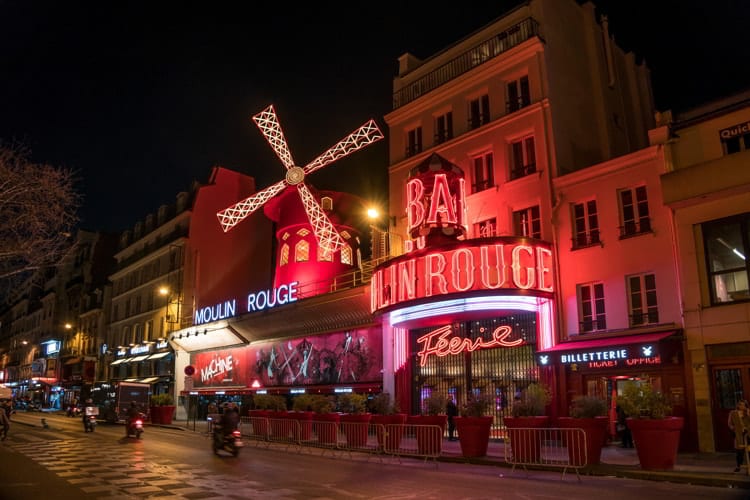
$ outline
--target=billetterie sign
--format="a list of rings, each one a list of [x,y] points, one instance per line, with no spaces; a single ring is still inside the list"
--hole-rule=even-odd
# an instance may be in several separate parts
[[[246,299],[246,312],[255,312],[271,308],[296,301],[298,297],[298,282],[295,281],[288,284],[283,284],[278,287],[249,293]],[[198,325],[232,317],[237,314],[237,299],[232,299],[214,305],[197,309],[195,313],[194,324]]]
[[[377,268],[373,275],[371,283],[371,308],[372,312],[422,299],[437,298],[450,294],[474,291],[491,291],[514,290],[533,295],[545,295],[553,292],[553,258],[550,245],[544,242],[512,237],[498,237],[477,239],[409,253],[392,260]]]

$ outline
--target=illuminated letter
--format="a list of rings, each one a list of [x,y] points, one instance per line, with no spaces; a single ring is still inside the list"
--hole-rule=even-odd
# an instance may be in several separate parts
[[[546,276],[551,274],[551,268],[552,252],[548,249],[536,247],[537,255],[537,271],[538,279],[537,288],[543,291],[552,292],[553,290],[552,279],[550,275],[549,285],[545,279]]]
[[[465,201],[465,179],[462,178],[458,180],[459,188],[458,193],[456,193],[456,215],[458,219],[458,225],[464,229],[464,233],[468,233],[468,224],[467,209]]]
[[[407,204],[406,208],[408,225],[407,232],[411,232],[415,228],[421,225],[424,220],[424,207],[422,203],[422,199],[424,194],[424,187],[420,179],[413,179],[408,182],[406,186]]]
[[[454,288],[458,291],[465,291],[471,289],[474,284],[474,274],[475,270],[473,254],[469,249],[462,248],[455,251],[452,258],[452,283]],[[461,274],[465,274],[465,285],[461,287]],[[463,261],[465,264],[461,265],[462,260],[460,256],[465,255]]]
[[[440,253],[433,253],[425,256],[425,296],[429,297],[433,295],[433,280],[437,280],[436,287],[439,294],[448,294],[447,281],[444,275],[446,265],[446,261],[444,255]]]
[[[430,203],[429,213],[427,219],[428,224],[442,225],[449,224],[456,225],[456,216],[446,176],[445,174],[436,174],[434,177],[434,183]],[[440,220],[437,219],[440,214]]]
[[[526,283],[521,282],[521,252],[526,252],[529,256],[533,255],[533,251],[532,247],[524,245],[519,245],[512,249],[512,259],[513,281],[516,286],[521,289],[528,289],[532,287],[534,283],[534,268],[529,266],[525,267],[526,271]]]
[[[480,269],[481,281],[484,288],[489,289],[496,289],[502,287],[505,283],[506,278],[504,256],[504,245],[493,245],[495,254],[494,259],[495,264],[491,267],[490,263],[489,252],[490,247],[485,245],[480,247]],[[496,284],[491,283],[491,277],[495,277]]]
[[[282,284],[279,288],[277,294],[277,301],[279,305],[280,305],[284,304],[288,302],[288,294],[287,289],[288,289],[287,285]]]
[[[416,279],[415,264],[414,258],[398,264],[399,286],[399,291],[398,300],[400,301],[415,299],[415,283]]]

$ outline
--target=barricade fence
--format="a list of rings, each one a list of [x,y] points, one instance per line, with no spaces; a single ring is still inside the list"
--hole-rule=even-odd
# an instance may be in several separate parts
[[[344,452],[361,452],[399,457],[413,457],[436,461],[443,454],[444,430],[438,425],[388,424],[376,424],[365,422],[344,422],[309,420],[300,420],[289,418],[242,417],[240,428],[243,437],[255,442],[257,446],[279,445],[301,451],[305,448]],[[583,429],[575,428],[507,428],[503,447],[505,462],[515,467],[543,466],[562,468],[563,476],[568,469],[577,471],[588,464],[588,456],[586,435]]]

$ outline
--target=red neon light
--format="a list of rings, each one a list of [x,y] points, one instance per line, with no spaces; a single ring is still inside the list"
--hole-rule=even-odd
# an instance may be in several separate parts
[[[422,230],[426,228],[440,228],[453,227],[460,234],[465,234],[467,227],[467,220],[465,197],[465,183],[463,179],[453,179],[449,180],[446,174],[434,174],[431,179],[414,178],[408,181],[406,187],[406,209],[408,226],[407,230],[414,238],[418,234],[425,234]],[[430,179],[433,183],[430,189],[429,183]],[[427,187],[424,180],[428,180]]]
[[[425,366],[428,356],[433,355],[440,357],[458,354],[465,351],[472,352],[479,349],[498,347],[512,347],[517,346],[523,343],[523,339],[519,339],[511,341],[506,340],[508,336],[512,333],[512,328],[506,325],[500,326],[493,331],[492,340],[486,341],[480,337],[472,342],[470,339],[457,337],[446,338],[452,332],[450,324],[437,329],[418,338],[417,342],[423,345],[422,350],[417,353],[420,359],[420,366]]]

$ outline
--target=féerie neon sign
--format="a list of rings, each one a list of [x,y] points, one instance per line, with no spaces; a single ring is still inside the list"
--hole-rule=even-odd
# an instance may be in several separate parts
[[[497,327],[493,332],[491,341],[480,338],[473,340],[456,336],[448,338],[452,331],[451,325],[446,325],[424,335],[417,339],[417,344],[423,344],[422,349],[417,353],[420,360],[420,366],[425,366],[430,355],[435,355],[439,357],[458,354],[462,352],[472,352],[478,349],[482,349],[498,347],[514,347],[523,343],[523,339],[507,340],[512,332],[512,327],[505,325]]]

